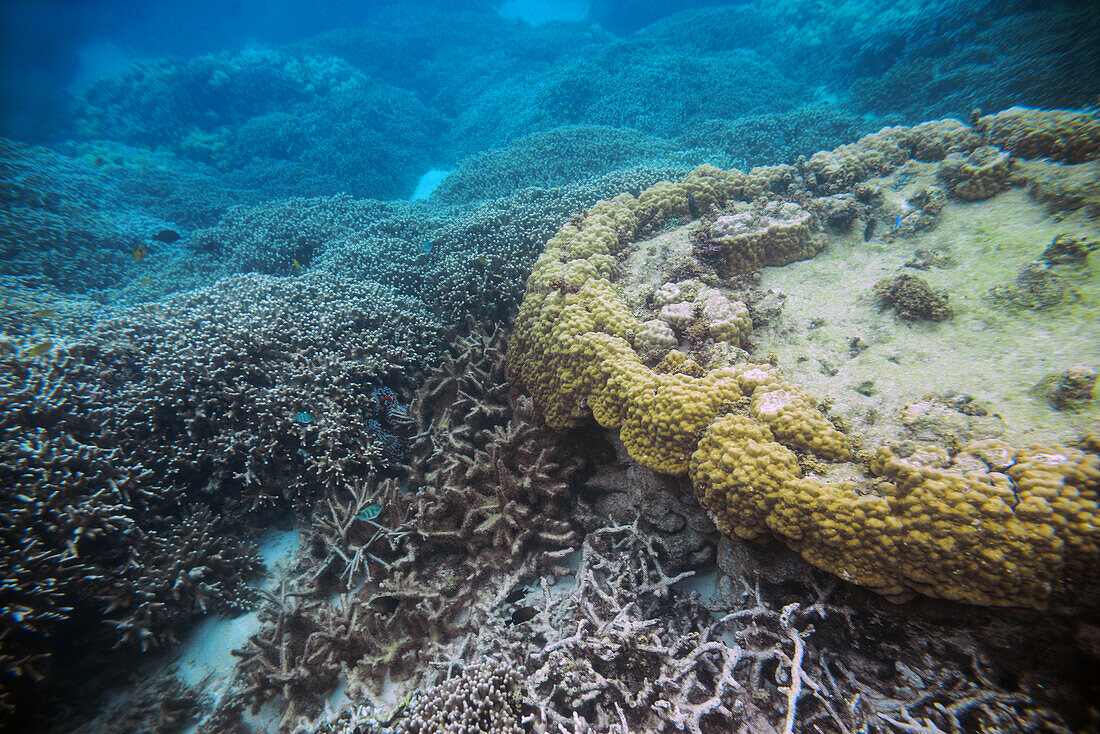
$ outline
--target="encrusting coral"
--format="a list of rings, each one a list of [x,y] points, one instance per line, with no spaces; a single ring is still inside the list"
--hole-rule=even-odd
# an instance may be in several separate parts
[[[745,202],[798,185],[828,195],[849,190],[866,177],[891,171],[919,151],[926,156],[973,151],[981,137],[952,120],[912,128],[889,128],[801,163],[802,184],[793,181],[790,167],[758,168],[746,173],[701,166],[677,184],[661,183],[635,196],[624,194],[594,206],[551,238],[533,270],[509,348],[508,375],[514,385],[532,396],[549,426],[559,429],[594,421],[618,432],[629,454],[643,466],[665,474],[690,475],[697,495],[725,531],[753,538],[766,532],[784,540],[810,562],[897,599],[918,592],[972,603],[1043,608],[1054,593],[1084,587],[1100,573],[1097,555],[1100,484],[1100,456],[1089,451],[1058,446],[1029,448],[1032,469],[988,470],[989,479],[978,479],[971,464],[943,462],[918,467],[877,458],[866,472],[854,467],[845,481],[804,473],[793,450],[810,452],[829,463],[853,458],[848,442],[803,393],[770,368],[717,363],[700,376],[656,372],[641,360],[638,335],[648,333],[619,292],[617,259],[630,244],[658,230],[667,219],[704,216],[719,221],[724,211],[741,211]],[[1086,133],[1096,121],[1088,115],[1072,123],[1082,130],[1072,157],[1097,155],[1100,141]],[[1031,111],[1024,117],[1041,130],[1057,124],[1067,113]],[[1008,111],[986,121],[979,132],[1011,138],[1010,133],[997,133],[999,120],[1017,120],[1020,112]],[[994,537],[974,526],[1011,529],[1007,538]],[[994,501],[997,487],[1015,497]],[[785,204],[753,204],[763,212]],[[895,563],[898,547],[904,548],[905,563]],[[971,560],[957,561],[964,548]],[[753,267],[768,262],[757,255]],[[1051,143],[1038,152],[1052,153]]]

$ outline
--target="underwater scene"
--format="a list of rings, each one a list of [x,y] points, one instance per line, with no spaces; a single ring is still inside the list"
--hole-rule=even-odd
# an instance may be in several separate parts
[[[1100,9],[1095,0],[738,0],[426,0],[347,2],[320,0],[4,0],[0,15],[0,732],[63,734],[1061,734],[1100,731]]]

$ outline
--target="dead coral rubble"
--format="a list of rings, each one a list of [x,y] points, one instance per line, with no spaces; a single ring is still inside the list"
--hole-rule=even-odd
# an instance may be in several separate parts
[[[671,572],[666,551],[675,535],[696,533],[689,503],[677,502],[669,488],[634,473],[630,483],[595,481],[608,492],[592,507],[578,506],[578,514],[589,529],[576,568],[564,570],[566,578],[542,577],[538,589],[528,589],[523,604],[534,604],[538,613],[524,625],[509,624],[499,616],[488,619],[470,653],[500,658],[525,671],[521,689],[527,712],[524,721],[531,731],[670,732],[867,732],[894,734],[898,731],[951,732],[998,726],[1005,732],[1064,731],[1070,720],[1088,722],[1090,714],[1064,704],[1082,697],[1073,687],[1095,685],[1083,680],[1067,686],[1039,684],[1054,674],[1048,650],[1072,657],[1073,637],[1056,619],[1006,620],[993,615],[961,625],[951,621],[930,622],[884,610],[863,593],[811,570],[784,552],[728,540],[718,564],[718,595],[707,600],[685,590],[695,570]],[[657,529],[676,527],[665,514],[648,512],[655,504],[684,515],[685,523],[671,533]],[[616,496],[608,505],[619,519],[608,522],[600,505]]]

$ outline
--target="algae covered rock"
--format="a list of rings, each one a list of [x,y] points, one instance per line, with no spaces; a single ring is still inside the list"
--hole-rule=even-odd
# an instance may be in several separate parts
[[[945,293],[934,291],[927,282],[919,277],[907,274],[902,274],[889,279],[884,279],[875,284],[874,293],[878,299],[886,305],[893,307],[898,316],[909,321],[922,320],[942,321],[952,316],[948,301],[948,297]]]
[[[937,175],[951,194],[966,201],[984,200],[1010,187],[1013,182],[1013,160],[1010,154],[993,146],[982,146],[969,154],[953,153],[947,156],[938,166]]]
[[[719,248],[719,264],[722,275],[727,278],[737,274],[759,269],[765,266],[776,266],[811,258],[823,249],[824,242],[812,234],[813,217],[810,212],[791,202],[772,201],[734,206],[733,211],[718,217],[700,238],[700,247],[705,243]]]

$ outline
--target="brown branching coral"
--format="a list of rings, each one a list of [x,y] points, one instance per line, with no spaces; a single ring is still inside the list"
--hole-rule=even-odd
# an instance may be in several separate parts
[[[16,338],[0,341],[0,525],[0,609],[0,655],[11,674],[2,681],[30,711],[36,708],[43,677],[64,687],[66,678],[101,662],[113,648],[142,650],[174,640],[178,627],[196,614],[240,609],[253,603],[245,582],[260,569],[250,538],[259,519],[348,485],[356,486],[387,462],[371,423],[381,408],[372,394],[380,381],[422,363],[438,332],[416,303],[371,286],[318,275],[280,280],[248,275],[130,310],[95,324],[77,342],[66,337],[41,354],[28,352]],[[394,311],[383,321],[364,302]]]
[[[250,638],[248,648],[233,653],[241,658],[238,676],[244,687],[236,697],[256,711],[277,695],[286,703],[280,723],[280,729],[288,728],[302,717],[315,716],[320,709],[320,698],[335,686],[341,671],[354,664],[368,651],[366,640],[356,631],[358,608],[335,609],[318,601],[305,601],[284,591],[277,597],[271,596],[265,611],[271,623]]]
[[[397,553],[404,549],[402,541],[411,530],[413,505],[402,493],[399,482],[392,478],[383,480],[373,475],[368,481],[347,485],[344,491],[329,495],[314,514],[314,519],[308,530],[308,547],[315,562],[311,572],[311,583],[316,586],[326,586],[326,578],[335,577],[339,588],[346,590],[354,587],[363,580],[371,581],[373,567],[383,573],[392,568]],[[377,516],[369,519],[364,513],[372,504],[381,507]]]
[[[173,734],[196,718],[205,703],[204,698],[195,690],[170,674],[165,674],[141,686],[111,705],[93,721],[75,730],[74,734]]]
[[[527,549],[538,543],[552,547],[570,547],[577,539],[566,517],[571,493],[567,478],[576,467],[562,462],[542,435],[544,430],[522,419],[513,418],[505,427],[495,429],[488,437],[488,450],[474,449],[473,453],[448,456],[437,474],[439,486],[424,488],[418,496],[417,516],[423,520],[419,534],[424,540],[437,546],[459,547],[479,563],[499,568],[512,566],[523,558]],[[519,407],[530,410],[529,403]]]
[[[408,454],[407,476],[389,479],[371,475],[327,494],[314,513],[308,533],[308,559],[287,587],[286,599],[271,607],[269,622],[242,653],[243,686],[234,699],[255,708],[277,698],[284,707],[281,728],[288,729],[301,717],[312,717],[320,710],[322,694],[336,686],[336,675],[347,676],[351,693],[376,690],[384,680],[403,680],[419,673],[430,683],[433,676],[423,663],[448,658],[453,642],[485,622],[503,581],[554,568],[561,555],[580,541],[571,519],[572,487],[582,462],[566,456],[561,439],[535,424],[529,400],[511,401],[503,375],[503,335],[477,331],[427,381],[408,413],[419,429]],[[372,503],[383,507],[377,516],[367,520],[361,512]],[[337,609],[328,605],[332,591],[343,592]]]

